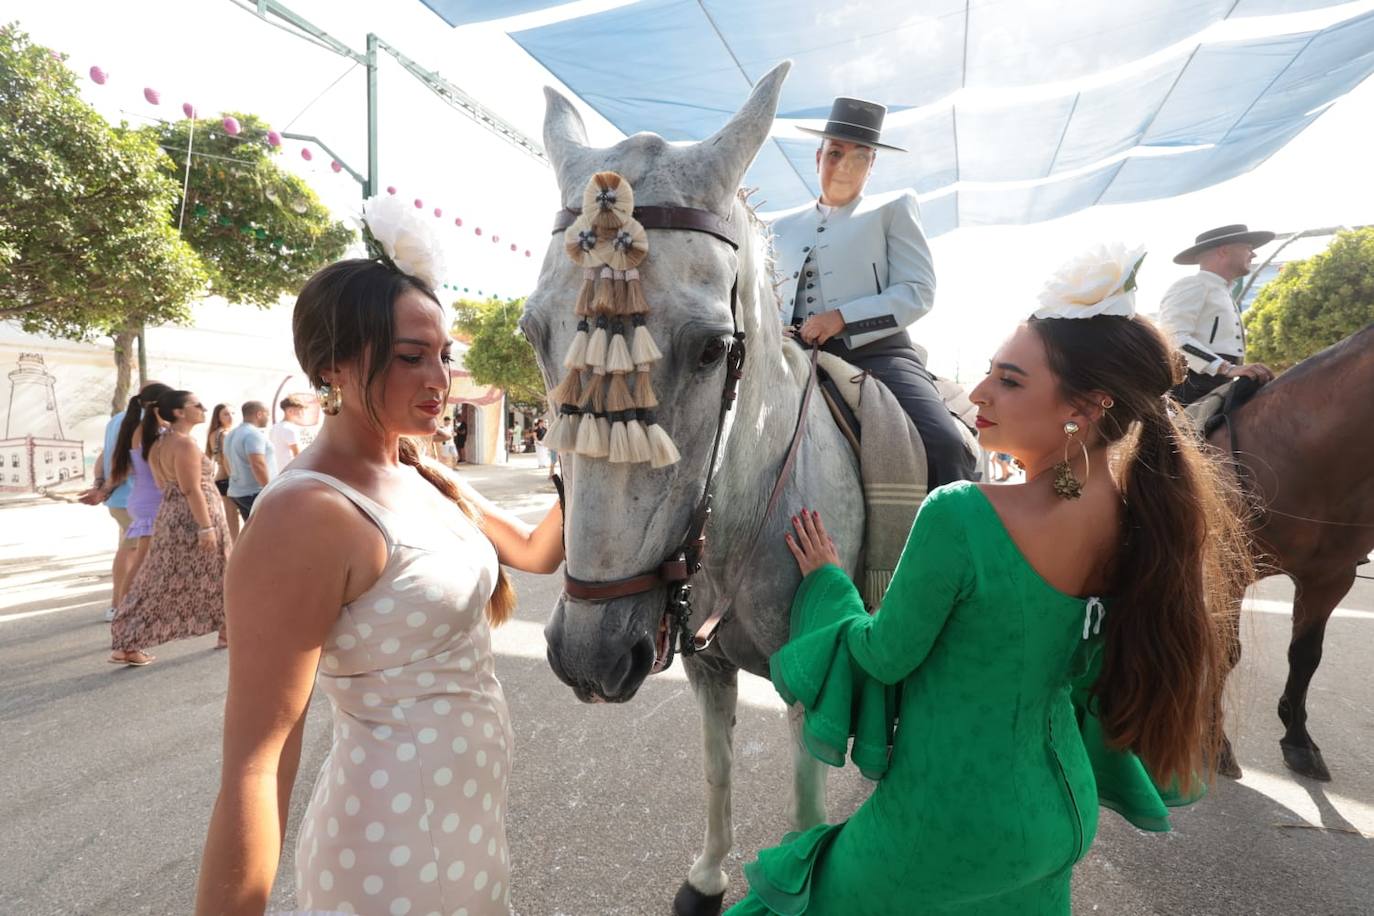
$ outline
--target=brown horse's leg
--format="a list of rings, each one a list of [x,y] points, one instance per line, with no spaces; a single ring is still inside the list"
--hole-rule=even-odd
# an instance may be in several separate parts
[[[1240,639],[1241,597],[1235,597],[1225,621],[1224,638],[1227,640],[1223,683],[1228,679],[1240,661],[1242,653],[1242,645]],[[1216,719],[1217,725],[1222,731],[1217,769],[1219,774],[1234,779],[1240,779],[1243,774],[1236,758],[1230,741],[1224,730],[1223,699],[1220,695],[1217,699]]]
[[[1286,766],[1298,773],[1323,782],[1331,778],[1318,747],[1307,731],[1307,691],[1321,659],[1325,628],[1333,610],[1352,585],[1355,572],[1354,566],[1315,577],[1299,578],[1293,608],[1293,632],[1288,654],[1289,674],[1278,708],[1279,716],[1287,729],[1280,743]]]

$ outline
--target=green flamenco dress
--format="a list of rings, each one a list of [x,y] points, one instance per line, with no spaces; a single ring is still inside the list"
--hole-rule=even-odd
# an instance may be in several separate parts
[[[889,916],[893,914],[1070,914],[1071,868],[1084,856],[1095,835],[1099,805],[1110,806],[1142,830],[1168,831],[1168,806],[1194,801],[1157,787],[1135,755],[1110,748],[1090,708],[1089,692],[1100,667],[1103,602],[1066,595],[1047,584],[1022,556],[979,487],[962,482],[937,489],[924,502],[880,611],[870,617],[847,574],[831,565],[807,576],[793,601],[790,641],[769,660],[772,679],[782,698],[805,708],[804,739],[811,754],[832,766],[843,766],[846,751],[865,776],[878,781],[873,794],[848,821],[790,834],[744,868],[751,892],[729,912],[734,916],[829,914]]]

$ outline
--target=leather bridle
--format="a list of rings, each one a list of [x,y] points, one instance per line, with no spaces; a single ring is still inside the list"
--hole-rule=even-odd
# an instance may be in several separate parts
[[[662,585],[669,588],[666,609],[679,636],[681,653],[688,656],[709,646],[740,581],[723,594],[712,614],[694,633],[690,631],[692,576],[702,568],[707,544],[706,530],[710,519],[716,472],[727,415],[734,405],[745,362],[745,334],[738,326],[738,274],[731,285],[730,309],[734,330],[725,355],[726,370],[705,485],[681,543],[652,571],[616,580],[597,582],[579,579],[564,571],[564,592],[572,598],[595,603],[646,593]],[[634,208],[633,217],[646,229],[697,231],[714,237],[738,250],[741,243],[734,224],[709,211],[686,207],[646,206]],[[816,350],[812,353],[811,372],[791,446],[760,524],[760,528],[774,509],[795,460],[815,379]],[[580,216],[580,211],[566,207],[555,216],[553,233],[562,233]],[[760,531],[756,531],[747,553],[751,556]],[[674,639],[670,632],[669,653]]]

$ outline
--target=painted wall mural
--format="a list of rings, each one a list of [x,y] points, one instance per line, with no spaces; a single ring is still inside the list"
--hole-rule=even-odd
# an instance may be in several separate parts
[[[0,440],[0,492],[40,492],[44,488],[86,478],[85,443],[64,435],[61,410],[56,389],[57,378],[48,369],[43,354],[35,352],[21,352],[14,369],[8,373],[10,388],[4,424],[4,438]]]

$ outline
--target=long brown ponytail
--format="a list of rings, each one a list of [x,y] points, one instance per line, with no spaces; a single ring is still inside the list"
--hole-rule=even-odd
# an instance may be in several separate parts
[[[1116,558],[1101,673],[1093,691],[1101,723],[1115,745],[1134,750],[1157,780],[1189,789],[1200,779],[1209,779],[1218,762],[1220,699],[1234,643],[1234,606],[1253,577],[1237,490],[1218,463],[1206,457],[1168,392],[1174,378],[1172,351],[1156,328],[1144,318],[1101,317],[1073,320],[1030,320],[1045,345],[1051,366],[1069,400],[1085,398],[1088,392],[1106,392],[1114,402],[1096,426],[1096,434],[1115,449],[1113,459],[1125,505],[1123,540]]]
[[[399,455],[402,463],[415,468],[418,472],[475,523],[480,525],[481,515],[477,507],[470,502],[446,474],[433,465],[425,462],[420,456],[420,451],[412,439],[401,437]],[[516,594],[505,568],[498,566],[498,575],[487,609],[487,616],[491,626],[499,626],[511,617],[516,603]]]

